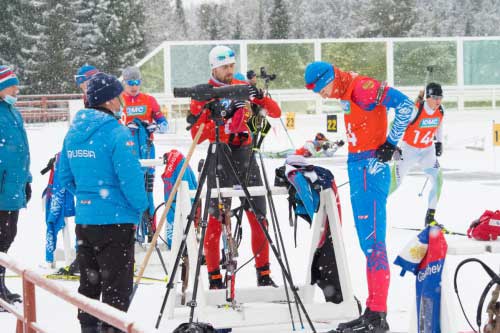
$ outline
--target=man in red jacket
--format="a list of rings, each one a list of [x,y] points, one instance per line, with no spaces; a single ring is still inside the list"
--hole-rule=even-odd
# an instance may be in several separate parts
[[[228,114],[224,120],[224,124],[220,125],[220,140],[228,145],[230,149],[230,156],[240,180],[245,181],[247,186],[259,186],[263,185],[258,165],[252,152],[252,138],[247,123],[251,113],[245,101],[223,100],[228,106],[227,110]],[[264,195],[250,198],[257,211],[252,211],[248,202],[243,198],[242,203],[251,228],[252,238],[252,249],[255,256],[255,263],[258,286],[276,286],[270,276],[269,261],[269,244],[259,224],[257,215],[266,217],[266,204]],[[222,289],[224,286],[219,264],[220,260],[220,240],[224,219],[218,207],[218,199],[213,199],[210,204],[211,208],[204,245],[210,289]],[[229,85],[248,84],[247,82],[234,79],[236,58],[233,50],[225,46],[216,46],[209,52],[209,61],[212,73],[208,83],[215,87],[219,87]],[[215,142],[215,123],[210,117],[210,111],[204,107],[207,102],[191,100],[191,113],[198,118],[191,130],[193,138],[202,122],[205,126],[199,143],[206,140]],[[254,86],[250,86],[250,102],[257,105],[261,106],[270,117],[277,118],[281,116],[281,110],[275,101],[265,95]],[[218,170],[220,181],[220,187],[232,187],[234,183],[233,178],[229,172],[230,168],[222,162],[222,167]],[[209,173],[207,180],[209,186],[216,187],[214,174]],[[223,200],[225,209],[231,209],[231,199],[227,198]],[[267,226],[265,219],[263,223]]]

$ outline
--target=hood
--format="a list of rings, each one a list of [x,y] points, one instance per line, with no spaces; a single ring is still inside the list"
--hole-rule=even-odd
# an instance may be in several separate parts
[[[105,125],[112,122],[117,122],[116,118],[115,118],[110,115],[98,110],[92,109],[83,109],[78,112],[73,120],[66,138],[72,142],[77,142],[75,143],[87,141],[96,131]]]

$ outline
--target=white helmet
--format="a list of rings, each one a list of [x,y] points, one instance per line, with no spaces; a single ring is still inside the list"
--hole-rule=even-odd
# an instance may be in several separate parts
[[[212,69],[229,64],[233,64],[237,62],[236,61],[235,52],[230,48],[226,46],[216,46],[209,52],[209,61],[211,69]]]

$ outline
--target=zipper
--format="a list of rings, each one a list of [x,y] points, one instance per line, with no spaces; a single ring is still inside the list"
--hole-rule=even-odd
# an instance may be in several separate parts
[[[363,178],[364,192],[368,191],[367,190],[367,168],[366,165],[363,169]]]
[[[2,174],[2,177],[0,187],[0,193],[3,193],[4,191],[4,186],[6,178],[6,174],[7,172],[5,169]]]

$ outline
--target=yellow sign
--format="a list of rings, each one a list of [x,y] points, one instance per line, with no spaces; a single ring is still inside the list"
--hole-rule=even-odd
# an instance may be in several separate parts
[[[287,112],[286,115],[286,128],[289,129],[295,129],[295,112]]]
[[[327,115],[327,132],[337,132],[337,115]]]
[[[500,146],[500,123],[493,123],[493,145],[496,146]]]

